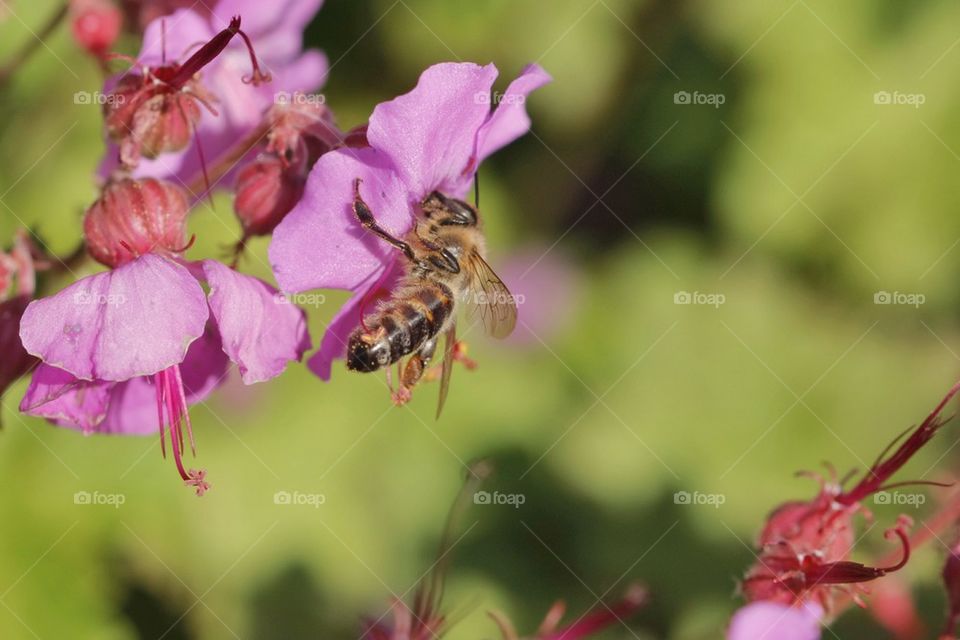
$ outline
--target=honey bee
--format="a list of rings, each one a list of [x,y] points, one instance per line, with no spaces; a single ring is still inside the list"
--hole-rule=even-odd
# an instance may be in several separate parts
[[[456,317],[461,304],[479,316],[487,333],[500,339],[510,336],[516,324],[517,310],[513,296],[485,260],[485,244],[477,209],[465,202],[434,191],[421,202],[411,231],[402,239],[395,237],[378,225],[372,212],[360,195],[360,179],[354,183],[353,211],[363,227],[401,252],[405,259],[404,273],[390,297],[381,303],[373,314],[366,316],[348,340],[346,365],[351,370],[369,372],[388,367],[410,355],[405,365],[400,365],[399,389],[393,394],[395,403],[402,404],[408,400],[412,389],[421,379],[434,356],[441,334],[445,339],[437,415],[442,411],[448,393],[453,364],[457,353]]]

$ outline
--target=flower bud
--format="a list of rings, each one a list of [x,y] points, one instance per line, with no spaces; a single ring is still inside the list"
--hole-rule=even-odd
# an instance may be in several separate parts
[[[181,189],[169,183],[152,178],[140,179],[123,178],[107,184],[98,200],[87,210],[84,220],[84,232],[89,253],[98,261],[109,267],[117,267],[145,253],[179,253],[185,249],[186,219],[189,208],[187,198]]]
[[[265,155],[244,166],[238,173],[234,210],[241,223],[245,237],[269,234],[302,197],[307,173],[303,154],[298,154],[291,164],[275,155]]]
[[[71,0],[70,7],[71,30],[75,41],[84,49],[93,55],[100,57],[104,55],[114,44],[118,37],[123,23],[123,16],[121,10],[110,0]]]

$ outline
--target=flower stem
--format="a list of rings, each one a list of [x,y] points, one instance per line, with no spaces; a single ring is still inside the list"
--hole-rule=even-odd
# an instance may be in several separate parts
[[[0,67],[0,87],[5,86],[16,72],[56,29],[68,14],[68,3],[64,2],[60,7],[41,29],[17,51],[7,63]]]

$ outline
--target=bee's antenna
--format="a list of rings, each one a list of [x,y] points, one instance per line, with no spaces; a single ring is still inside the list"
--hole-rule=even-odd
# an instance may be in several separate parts
[[[475,174],[474,192],[475,200],[475,207],[479,209],[479,192],[480,194],[479,187],[479,170]]]

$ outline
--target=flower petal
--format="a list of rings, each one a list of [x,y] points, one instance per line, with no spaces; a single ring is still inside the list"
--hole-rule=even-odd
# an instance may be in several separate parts
[[[202,44],[208,41],[216,32],[207,19],[191,9],[179,9],[171,14],[153,20],[145,29],[141,48],[137,59],[140,64],[153,67],[159,66],[166,62],[183,62]],[[112,81],[108,81],[108,87]]]
[[[359,292],[344,304],[328,325],[319,349],[308,360],[308,368],[316,375],[326,382],[330,379],[333,360],[344,357],[350,334],[360,325],[362,315],[375,308],[377,301],[387,296],[403,273],[403,266],[401,260],[394,260],[386,267],[381,267],[372,273],[372,284],[365,290]]]
[[[27,390],[20,404],[19,410],[28,415],[45,418],[58,425],[81,430],[87,433],[95,432],[106,415],[108,409],[111,389],[117,383],[109,382],[80,380],[63,370],[41,363],[35,370]]]
[[[25,349],[48,364],[66,371],[81,379],[91,380],[120,381],[143,375],[150,375],[182,361],[190,344],[202,334],[209,313],[202,288],[185,268],[165,258],[148,254],[116,269],[81,279],[53,296],[32,302],[24,312],[20,334]]]
[[[304,312],[278,294],[277,290],[256,278],[240,274],[217,261],[207,260],[202,264],[210,287],[209,304],[222,339],[223,351],[238,365],[243,381],[248,384],[264,381],[281,374],[290,360],[299,360],[310,345]]]
[[[116,385],[111,392],[109,409],[105,418],[98,428],[98,433],[133,435],[157,434],[158,430],[157,393],[153,377],[138,377]],[[222,349],[220,339],[215,327],[209,323],[203,335],[191,344],[186,356],[180,366],[186,400],[189,405],[204,401],[214,390],[226,381],[229,361]]]
[[[371,275],[383,266],[389,253],[397,251],[363,228],[352,210],[355,179],[362,179],[361,194],[381,226],[396,236],[403,236],[411,227],[412,215],[406,190],[383,155],[371,149],[343,149],[322,155],[311,171],[302,199],[275,229],[269,250],[270,263],[282,291],[297,292],[318,288],[357,290],[371,285],[377,278]]]
[[[531,122],[525,108],[526,97],[533,91],[550,82],[552,78],[543,68],[536,64],[531,64],[524,68],[520,75],[512,81],[499,101],[499,105],[478,131],[476,151],[477,165],[490,155],[525,134],[530,128]]]
[[[727,640],[819,640],[821,636],[820,621],[824,612],[817,604],[808,604],[802,607],[790,606],[770,601],[756,601],[741,608],[734,615],[727,633]]]
[[[218,31],[227,27],[231,17],[238,15],[242,18],[241,27],[249,36],[258,57],[266,63],[264,68],[273,74],[275,69],[270,68],[272,61],[284,61],[296,55],[302,48],[303,32],[320,8],[323,0],[274,0],[267,2],[260,0],[220,0],[216,7],[216,14],[211,17],[214,26]]]
[[[371,115],[367,134],[370,145],[388,155],[413,196],[413,201],[418,201],[436,189],[458,195],[457,191],[474,151],[477,132],[489,115],[490,90],[498,72],[494,65],[481,66],[470,63],[443,63],[432,66],[423,72],[416,87],[408,93],[376,107]]]

